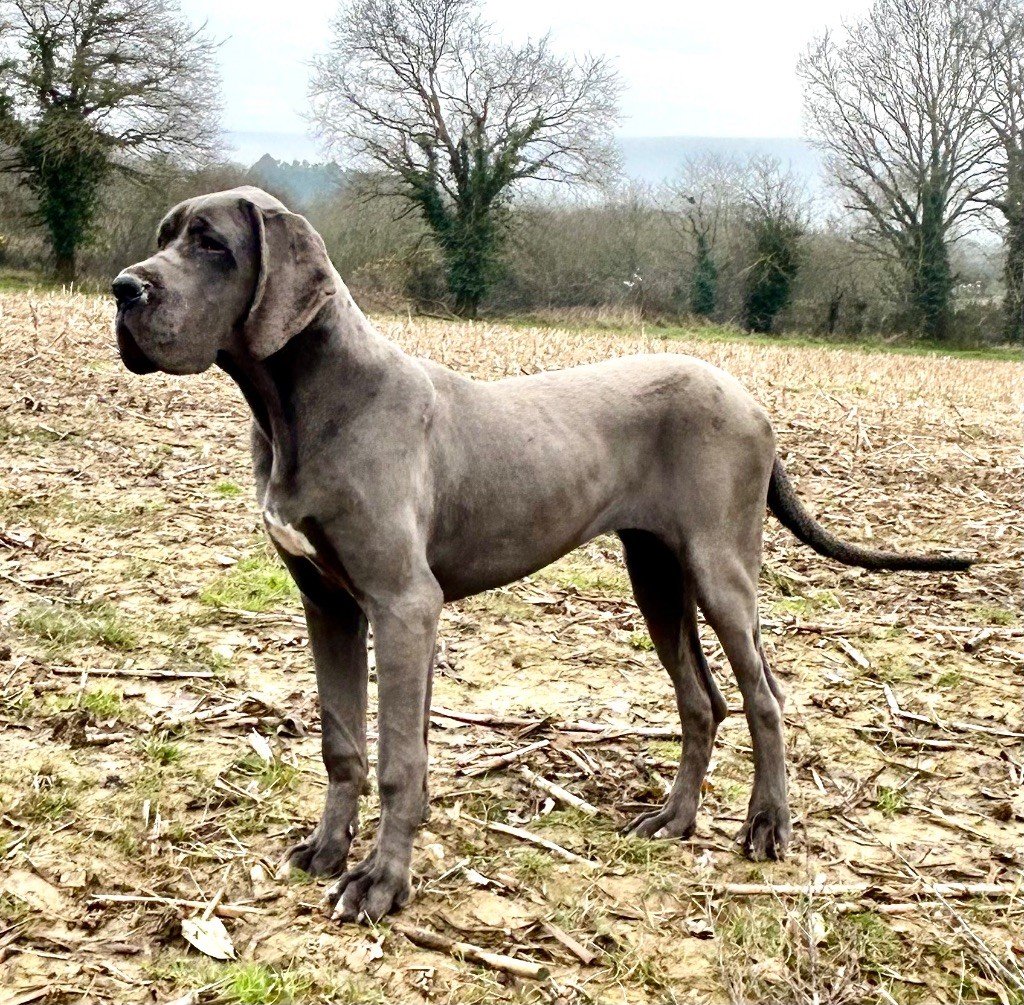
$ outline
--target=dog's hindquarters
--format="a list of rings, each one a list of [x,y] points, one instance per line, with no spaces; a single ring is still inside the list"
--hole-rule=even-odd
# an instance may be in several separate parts
[[[782,858],[790,832],[780,690],[769,672],[761,645],[757,601],[765,505],[775,452],[774,437],[764,411],[746,394],[729,385],[725,376],[712,373],[702,406],[702,424],[694,430],[694,402],[679,411],[680,435],[665,439],[682,445],[678,453],[662,459],[656,490],[677,501],[671,523],[655,533],[620,532],[636,597],[661,660],[673,678],[683,730],[683,748],[677,780],[663,810],[635,821],[634,830],[644,834],[685,834],[691,830],[701,780],[706,769],[717,722],[726,710],[701,653],[696,618],[698,608],[718,637],[738,681],[754,750],[754,783],[743,839],[748,853],[755,858]]]

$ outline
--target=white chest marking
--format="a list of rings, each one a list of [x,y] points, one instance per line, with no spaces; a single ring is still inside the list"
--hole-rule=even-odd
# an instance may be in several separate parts
[[[316,556],[316,550],[307,538],[290,524],[284,524],[272,510],[265,509],[263,515],[268,534],[281,549],[294,556],[312,558]]]

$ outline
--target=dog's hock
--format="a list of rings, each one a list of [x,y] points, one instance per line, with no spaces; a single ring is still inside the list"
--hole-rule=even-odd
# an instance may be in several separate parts
[[[313,559],[316,555],[316,550],[307,537],[297,530],[290,524],[285,523],[274,513],[268,509],[263,511],[263,517],[268,534],[279,547],[287,553],[297,557]]]

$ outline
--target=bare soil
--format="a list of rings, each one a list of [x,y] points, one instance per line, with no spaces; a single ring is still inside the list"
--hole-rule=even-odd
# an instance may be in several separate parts
[[[322,883],[276,876],[283,851],[315,825],[324,789],[315,688],[296,594],[264,542],[251,487],[246,406],[223,374],[184,379],[130,376],[115,357],[109,304],[102,298],[23,292],[0,295],[0,1002],[794,1002],[1024,1002],[1024,703],[1022,367],[1019,363],[767,346],[721,341],[381,319],[382,328],[407,348],[486,379],[642,351],[692,352],[733,372],[769,407],[799,492],[830,527],[857,542],[977,552],[981,561],[971,573],[928,577],[847,570],[814,556],[768,520],[762,602],[768,654],[784,686],[796,837],[785,863],[750,864],[734,846],[753,774],[743,715],[723,723],[694,840],[652,842],[618,835],[630,815],[661,800],[679,754],[673,698],[632,601],[615,540],[602,538],[524,582],[453,606],[444,615],[432,720],[432,819],[416,843],[416,897],[399,922],[539,965],[548,973],[536,981],[415,944],[394,925],[336,927],[321,914]],[[596,806],[596,816],[559,803],[522,774],[523,765]],[[704,632],[709,658],[734,711],[740,698],[710,632]],[[182,924],[200,942],[215,936],[236,959],[218,963],[184,941]],[[371,793],[354,854],[367,851],[378,811]],[[516,827],[577,857],[487,827],[487,822]],[[481,771],[493,758],[537,744],[512,764]]]

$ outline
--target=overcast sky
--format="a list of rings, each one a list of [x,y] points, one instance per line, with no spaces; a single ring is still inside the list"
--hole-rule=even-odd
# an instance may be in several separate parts
[[[551,31],[555,45],[565,51],[603,53],[612,57],[624,81],[622,136],[796,137],[802,134],[800,91],[795,72],[795,60],[813,35],[866,9],[867,0],[785,0],[781,3],[741,0],[696,3],[691,0],[485,0],[486,13],[507,38],[519,40]],[[226,129],[236,131],[307,133],[304,118],[309,56],[324,48],[330,19],[338,9],[338,0],[204,0],[181,0],[185,13],[197,20],[206,20],[213,35],[225,41],[221,49]]]

